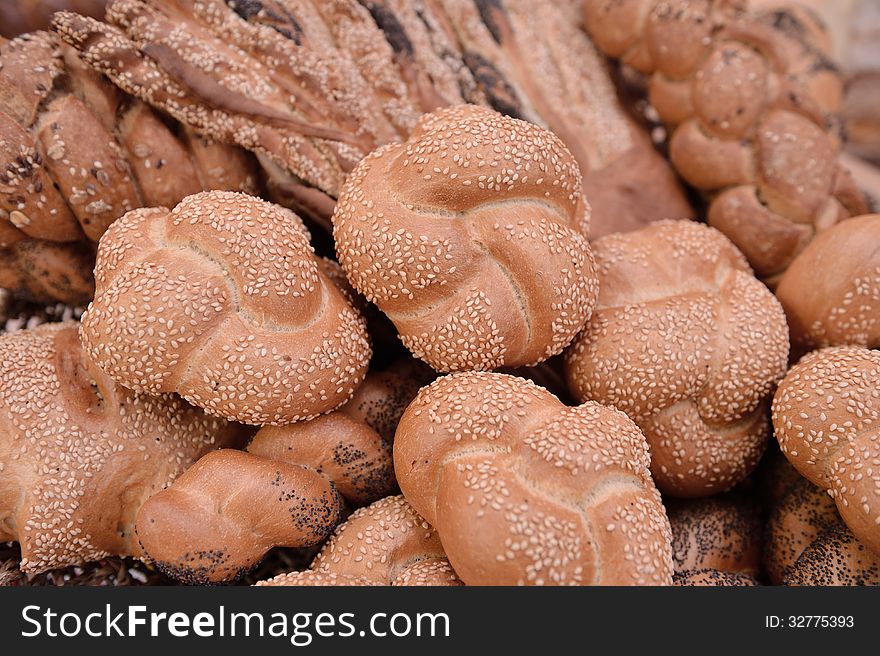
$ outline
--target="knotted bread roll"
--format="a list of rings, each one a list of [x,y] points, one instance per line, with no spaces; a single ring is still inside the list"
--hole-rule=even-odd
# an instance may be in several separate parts
[[[51,324],[0,336],[0,542],[18,540],[22,548],[21,570],[29,574],[112,556],[141,556],[143,552],[135,538],[134,523],[138,508],[149,495],[163,488],[200,456],[213,448],[236,445],[242,438],[241,428],[207,416],[173,395],[150,396],[118,386],[95,366],[81,349],[75,323]]]
[[[809,354],[791,369],[780,384],[773,401],[772,421],[782,452],[802,475],[831,495],[843,520],[863,544],[880,555],[880,467],[876,464],[880,458],[880,352],[852,346],[826,348]]]
[[[279,424],[310,418],[345,403],[365,376],[370,350],[363,319],[322,269],[309,244],[306,229],[294,213],[250,196],[231,192],[207,192],[187,197],[171,211],[163,208],[136,210],[114,223],[101,240],[96,267],[96,297],[82,318],[83,345],[103,370],[126,387],[150,393],[174,391],[209,413],[252,424]]]
[[[394,444],[395,471],[404,496],[425,519],[436,528],[453,568],[467,585],[598,585],[669,584],[672,573],[669,524],[658,492],[650,476],[648,447],[638,427],[619,411],[590,402],[578,407],[565,407],[552,394],[524,379],[497,373],[468,372],[448,375],[423,388],[401,418]]]
[[[412,507],[401,495],[385,498],[355,512],[335,532],[316,557],[309,570],[282,574],[268,580],[258,582],[257,586],[295,586],[376,585],[417,586],[449,586],[462,585],[448,561],[436,532]]]
[[[345,183],[332,219],[339,258],[353,286],[393,320],[406,347],[441,372],[534,364],[562,351],[588,320],[597,294],[593,259],[586,238],[575,229],[587,210],[577,164],[560,140],[542,128],[478,107],[461,105],[424,115],[406,143],[384,146],[363,160]]]
[[[670,161],[687,182],[710,195],[708,222],[722,231],[741,249],[760,277],[773,281],[814,236],[842,219],[867,212],[866,202],[838,160],[840,141],[838,134],[842,77],[826,51],[823,28],[809,12],[794,9],[752,14],[742,11],[743,3],[720,0],[584,0],[586,26],[597,46],[607,54],[650,76],[650,100],[670,130]]]
[[[761,282],[756,280],[741,253],[718,231],[691,221],[660,222],[633,233],[607,236],[594,243],[600,282],[600,299],[591,321],[567,353],[567,378],[574,395],[582,401],[589,399],[622,409],[642,428],[651,446],[653,476],[662,492],[676,496],[706,496],[732,487],[752,470],[763,452],[768,434],[768,396],[787,368],[788,331],[781,305]]]
[[[880,347],[880,215],[874,214],[850,219],[818,235],[792,263],[780,280],[776,291],[788,317],[793,347],[801,351],[824,347],[849,344],[871,348]]]

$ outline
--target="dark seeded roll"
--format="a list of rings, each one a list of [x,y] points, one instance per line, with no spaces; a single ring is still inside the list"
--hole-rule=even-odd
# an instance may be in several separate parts
[[[756,579],[746,574],[726,572],[715,569],[696,569],[677,572],[673,575],[673,585],[683,587],[751,587],[760,585]]]

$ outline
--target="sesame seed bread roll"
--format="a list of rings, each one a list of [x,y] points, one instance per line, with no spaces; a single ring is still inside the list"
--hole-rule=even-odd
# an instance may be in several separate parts
[[[318,544],[328,536],[341,518],[343,510],[342,500],[332,481],[308,466],[278,461],[231,449],[225,449],[207,454],[178,477],[170,487],[155,494],[145,501],[137,513],[136,524],[137,537],[144,550],[144,559],[153,562],[166,574],[188,584],[203,584],[238,580],[257,565],[269,549],[277,546],[306,547]]]
[[[564,145],[547,130],[479,107],[462,105],[425,115],[407,142],[385,146],[364,159],[348,179],[332,217],[339,260],[354,287],[392,319],[406,348],[440,372],[531,365],[561,352],[588,320],[597,292],[593,260],[587,240],[576,228],[588,207],[582,195],[579,168]]]
[[[466,372],[444,376],[420,391],[399,422],[394,445],[395,471],[404,496],[438,533],[453,568],[467,585],[658,585],[671,583],[672,567],[669,524],[659,494],[650,476],[648,447],[641,432],[622,412],[590,402],[576,408],[566,407],[549,392],[524,379],[498,373]]]
[[[790,586],[880,586],[880,557],[857,540],[850,530],[843,526],[825,530],[818,538],[808,546],[789,570],[784,583]]]
[[[826,33],[815,14],[792,7],[753,13],[744,10],[744,3],[721,0],[583,0],[586,28],[599,50],[649,76],[649,99],[670,131],[670,161],[685,181],[708,196],[708,223],[722,231],[742,250],[759,277],[773,284],[811,239],[839,221],[868,211],[865,199],[838,160],[841,139],[839,114],[844,78],[829,57]]]
[[[308,570],[282,574],[256,584],[260,586],[336,586],[340,585],[449,586],[462,585],[446,557],[436,531],[422,518],[401,495],[385,498],[355,512],[340,526],[318,554]]]
[[[187,197],[171,211],[161,208],[135,210],[113,224],[100,242],[96,270],[96,296],[83,317],[81,334],[85,348],[108,375],[132,389],[150,393],[174,391],[211,414],[251,424],[281,424],[311,418],[347,402],[364,377],[371,352],[364,321],[337,286],[325,274],[308,241],[308,233],[299,218],[290,211],[246,195],[232,192],[206,192]]]
[[[757,507],[746,498],[728,494],[703,499],[689,500],[667,500],[665,504],[673,535],[673,560],[676,574],[692,570],[712,570],[755,577],[760,567],[762,548],[762,526]]]
[[[135,513],[148,496],[166,486],[198,458],[214,448],[237,445],[242,439],[241,428],[207,416],[173,395],[150,396],[120,387],[96,367],[81,349],[75,323],[47,325],[0,336],[0,541],[20,541],[22,554],[21,570],[30,574],[113,556],[142,556],[134,529]]]
[[[747,574],[735,573],[713,569],[693,569],[675,573],[673,577],[673,585],[683,587],[752,587],[760,585],[754,577]]]
[[[599,301],[590,322],[566,354],[567,380],[576,398],[614,406],[628,414],[644,432],[652,451],[651,473],[663,493],[681,497],[707,496],[733,487],[756,466],[768,438],[768,397],[787,369],[788,332],[782,307],[765,286],[755,278],[741,253],[719,231],[691,221],[659,222],[635,232],[604,237],[594,243],[600,286]]]
[[[420,388],[434,378],[429,367],[409,358],[395,362],[385,370],[371,370],[350,400],[333,412],[312,419],[283,426],[265,426],[258,431],[247,448],[250,453],[275,460],[297,463],[308,463],[319,472],[328,476],[348,502],[357,505],[367,504],[396,492],[397,485],[393,470],[392,443],[399,419]]]
[[[874,348],[880,347],[880,214],[871,214],[847,220],[817,236],[794,261],[779,281],[776,294],[786,311],[794,348],[801,352],[826,346],[853,345]]]
[[[880,352],[853,346],[829,347],[809,354],[792,367],[779,386],[773,401],[772,422],[783,454],[804,477],[830,494],[843,520],[860,542],[880,555],[880,469],[876,466],[880,453]]]

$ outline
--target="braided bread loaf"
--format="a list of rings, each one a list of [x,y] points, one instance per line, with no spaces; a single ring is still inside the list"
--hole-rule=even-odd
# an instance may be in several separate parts
[[[581,28],[577,0],[535,4],[530,0],[331,0],[310,3],[295,0],[114,0],[108,7],[106,24],[69,13],[57,14],[53,26],[88,62],[128,91],[197,130],[256,152],[267,172],[273,198],[311,215],[327,214],[354,164],[378,146],[408,138],[420,114],[464,102],[488,105],[508,115],[551,128],[568,144],[580,167],[599,218],[596,233],[633,228],[658,218],[690,216],[690,209],[672,169],[653,148],[645,131],[634,123],[619,102],[605,65]]]
[[[280,424],[313,417],[345,403],[365,376],[370,350],[363,320],[338,287],[327,277],[308,243],[308,233],[296,214],[253,197],[231,192],[206,192],[187,197],[170,212],[163,208],[135,210],[116,222],[101,240],[96,267],[97,294],[82,319],[83,346],[109,375],[128,387],[151,393],[175,391],[210,413],[253,424]]]
[[[316,557],[309,570],[282,574],[268,580],[257,582],[258,586],[373,585],[434,586],[453,586],[462,584],[449,564],[435,530],[422,518],[401,495],[385,498],[355,512],[335,532]]]
[[[711,195],[708,222],[723,232],[742,250],[759,276],[771,281],[780,274],[814,234],[849,216],[866,212],[865,201],[837,160],[838,144],[836,115],[842,86],[839,74],[823,51],[820,28],[808,12],[778,10],[754,16],[741,11],[741,3],[724,0],[584,0],[586,24],[597,46],[609,55],[651,76],[649,97],[663,120],[673,128],[669,152],[674,166],[688,183]]]
[[[591,402],[575,408],[563,406],[552,394],[526,380],[502,374],[471,372],[448,375],[423,388],[400,420],[394,443],[395,470],[401,490],[413,507],[436,528],[455,571],[469,585],[668,584],[671,579],[670,529],[660,497],[650,476],[648,447],[641,432],[623,413]]]
[[[772,422],[781,448],[786,457],[803,476],[829,493],[834,500],[843,520],[865,546],[880,555],[880,471],[875,464],[880,454],[880,352],[852,346],[828,348],[810,353],[791,369],[780,384],[773,401]]]
[[[235,445],[242,437],[240,428],[206,416],[174,395],[149,396],[118,386],[92,364],[81,350],[75,323],[49,325],[0,336],[0,541],[18,540],[22,547],[22,570],[29,573],[95,560],[110,555],[139,556],[142,552],[134,536],[134,516],[144,499],[165,486],[194,461],[212,448]]]
[[[793,262],[779,281],[776,294],[786,311],[790,328],[793,347],[801,352],[820,347],[849,344],[871,348],[880,348],[880,224],[880,215],[875,214],[850,219],[817,236]]]
[[[60,43],[54,35],[35,32],[0,46],[0,260],[0,283],[14,292],[41,300],[58,300],[68,303],[86,303],[95,291],[91,271],[94,261],[94,243],[99,239],[109,224],[129,210],[146,205],[173,205],[185,196],[205,188],[255,190],[255,180],[250,159],[243,151],[209,142],[186,133],[174,134],[148,106],[123,94],[81,62],[72,49]]]
[[[593,260],[587,240],[576,228],[589,210],[582,196],[578,167],[563,144],[548,131],[477,106],[461,105],[423,116],[407,143],[384,146],[363,160],[347,181],[334,212],[333,225],[339,259],[354,287],[390,317],[409,351],[440,371],[530,365],[558,353],[571,341],[589,317],[597,292]]]
[[[768,439],[768,395],[787,370],[788,331],[781,305],[763,284],[756,280],[741,253],[717,230],[689,221],[656,223],[633,233],[606,236],[594,243],[600,285],[599,303],[589,324],[566,354],[567,378],[575,397],[611,405],[627,413],[643,430],[651,446],[652,472],[660,490],[674,496],[704,496],[728,489],[743,479],[755,467]]]

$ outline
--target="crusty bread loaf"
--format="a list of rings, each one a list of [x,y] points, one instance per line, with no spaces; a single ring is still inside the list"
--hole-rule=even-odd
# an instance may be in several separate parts
[[[652,220],[691,215],[690,207],[670,166],[654,149],[645,131],[634,123],[617,98],[607,67],[582,29],[578,0],[536,4],[530,0],[330,0],[315,3],[280,0],[240,3],[222,1],[113,0],[104,23],[67,13],[56,15],[54,28],[93,65],[130,93],[168,112],[184,124],[257,153],[266,171],[274,198],[308,214],[325,214],[357,160],[378,146],[408,137],[421,113],[465,102],[488,105],[505,114],[550,128],[569,145],[584,175],[584,186],[600,213],[595,234],[638,227]]]
[[[868,549],[855,538],[851,531],[842,525],[823,531],[804,551],[787,572],[785,584],[791,586],[880,586],[880,556]]]
[[[405,346],[440,372],[533,364],[560,352],[571,341],[589,317],[597,293],[593,261],[587,240],[576,228],[588,208],[582,196],[578,166],[560,140],[544,129],[476,106],[460,105],[423,116],[407,143],[384,146],[363,160],[347,181],[332,217],[339,260],[353,285],[392,319]]]
[[[673,585],[687,587],[751,587],[760,585],[754,577],[747,574],[735,573],[713,569],[701,569],[697,570],[687,570],[675,573],[673,577]]]
[[[207,454],[177,478],[170,487],[155,494],[145,501],[138,511],[136,521],[137,537],[144,551],[143,558],[154,562],[165,573],[185,583],[200,584],[237,580],[258,564],[268,550],[275,546],[304,547],[318,544],[328,536],[341,518],[343,509],[341,497],[330,479],[315,470],[310,463],[292,463],[260,457],[230,448]]]
[[[142,552],[134,535],[135,514],[143,501],[154,492],[163,488],[200,456],[214,448],[239,444],[241,428],[207,416],[173,395],[149,396],[118,386],[91,363],[81,349],[75,323],[49,325],[0,336],[0,541],[18,540],[22,546],[21,570],[31,573],[95,560],[109,555],[140,556]]]
[[[258,431],[247,448],[248,452],[262,457],[293,463],[306,463],[330,478],[344,498],[355,505],[367,504],[393,493],[397,487],[393,469],[392,448],[394,434],[401,416],[420,388],[434,378],[428,366],[408,358],[395,362],[386,369],[370,371],[351,399],[335,411],[309,420],[282,426],[265,426]]]
[[[597,46],[609,55],[651,76],[650,99],[662,118],[672,129],[669,154],[675,167],[687,182],[710,195],[709,223],[722,231],[742,250],[759,276],[772,282],[815,234],[844,218],[866,212],[866,204],[837,161],[839,115],[842,82],[837,69],[824,52],[823,31],[809,11],[781,10],[754,15],[741,11],[741,3],[714,0],[584,0],[586,24]]]
[[[762,548],[762,525],[757,506],[744,496],[730,493],[704,499],[690,500],[666,500],[666,507],[673,535],[672,550],[675,573],[682,573],[691,570],[713,570],[728,573],[756,576],[760,568]]]
[[[880,456],[880,352],[852,346],[825,348],[806,355],[787,374],[780,384],[773,401],[772,421],[782,452],[802,475],[831,495],[843,520],[863,544],[880,555],[880,471],[875,464]]]
[[[801,476],[784,457],[779,456],[769,469],[769,475],[773,480],[773,487],[778,488],[771,494],[769,513],[766,524],[763,557],[764,568],[771,583],[780,586],[786,579],[791,568],[805,550],[810,545],[827,529],[836,527],[842,524],[833,499],[825,491]]]
[[[436,528],[452,566],[463,581],[470,585],[514,585],[669,584],[672,572],[669,524],[658,492],[650,476],[648,447],[641,432],[622,412],[590,402],[575,408],[563,406],[552,394],[524,379],[497,373],[465,372],[446,376],[423,388],[401,418],[394,441],[395,471],[403,494],[418,512]]]
[[[818,235],[792,263],[778,283],[777,296],[785,309],[790,329],[793,349],[798,353],[817,348],[847,344],[875,348],[880,347],[880,215],[874,214],[850,219]]]
[[[566,354],[568,384],[577,398],[615,406],[628,414],[643,430],[651,446],[653,475],[660,490],[674,496],[706,496],[732,487],[752,470],[764,449],[768,432],[768,396],[787,368],[788,332],[782,307],[762,283],[756,280],[741,253],[717,230],[689,221],[658,223],[635,232],[607,236],[594,243],[599,278],[600,298],[590,322]]]
[[[435,530],[422,518],[401,495],[385,498],[355,512],[335,532],[316,557],[309,570],[283,574],[256,584],[264,586],[400,585],[405,586],[453,586],[462,584],[451,567]]]
[[[370,350],[363,319],[323,270],[308,243],[308,234],[298,217],[290,211],[246,195],[230,192],[206,192],[187,197],[171,211],[161,208],[135,210],[113,224],[101,240],[96,267],[96,297],[83,316],[82,335],[85,348],[107,373],[128,387],[150,393],[174,391],[210,413],[251,424],[281,424],[309,418],[331,410],[348,400],[366,373]]]
[[[20,295],[39,300],[86,304],[93,294],[94,247],[88,242],[96,242],[110,223],[129,210],[146,205],[174,204],[185,196],[205,188],[256,190],[254,164],[248,154],[234,147],[211,144],[186,132],[175,133],[146,105],[124,94],[80,61],[74,50],[49,33],[37,32],[0,45],[0,254],[3,258],[1,283]]]

